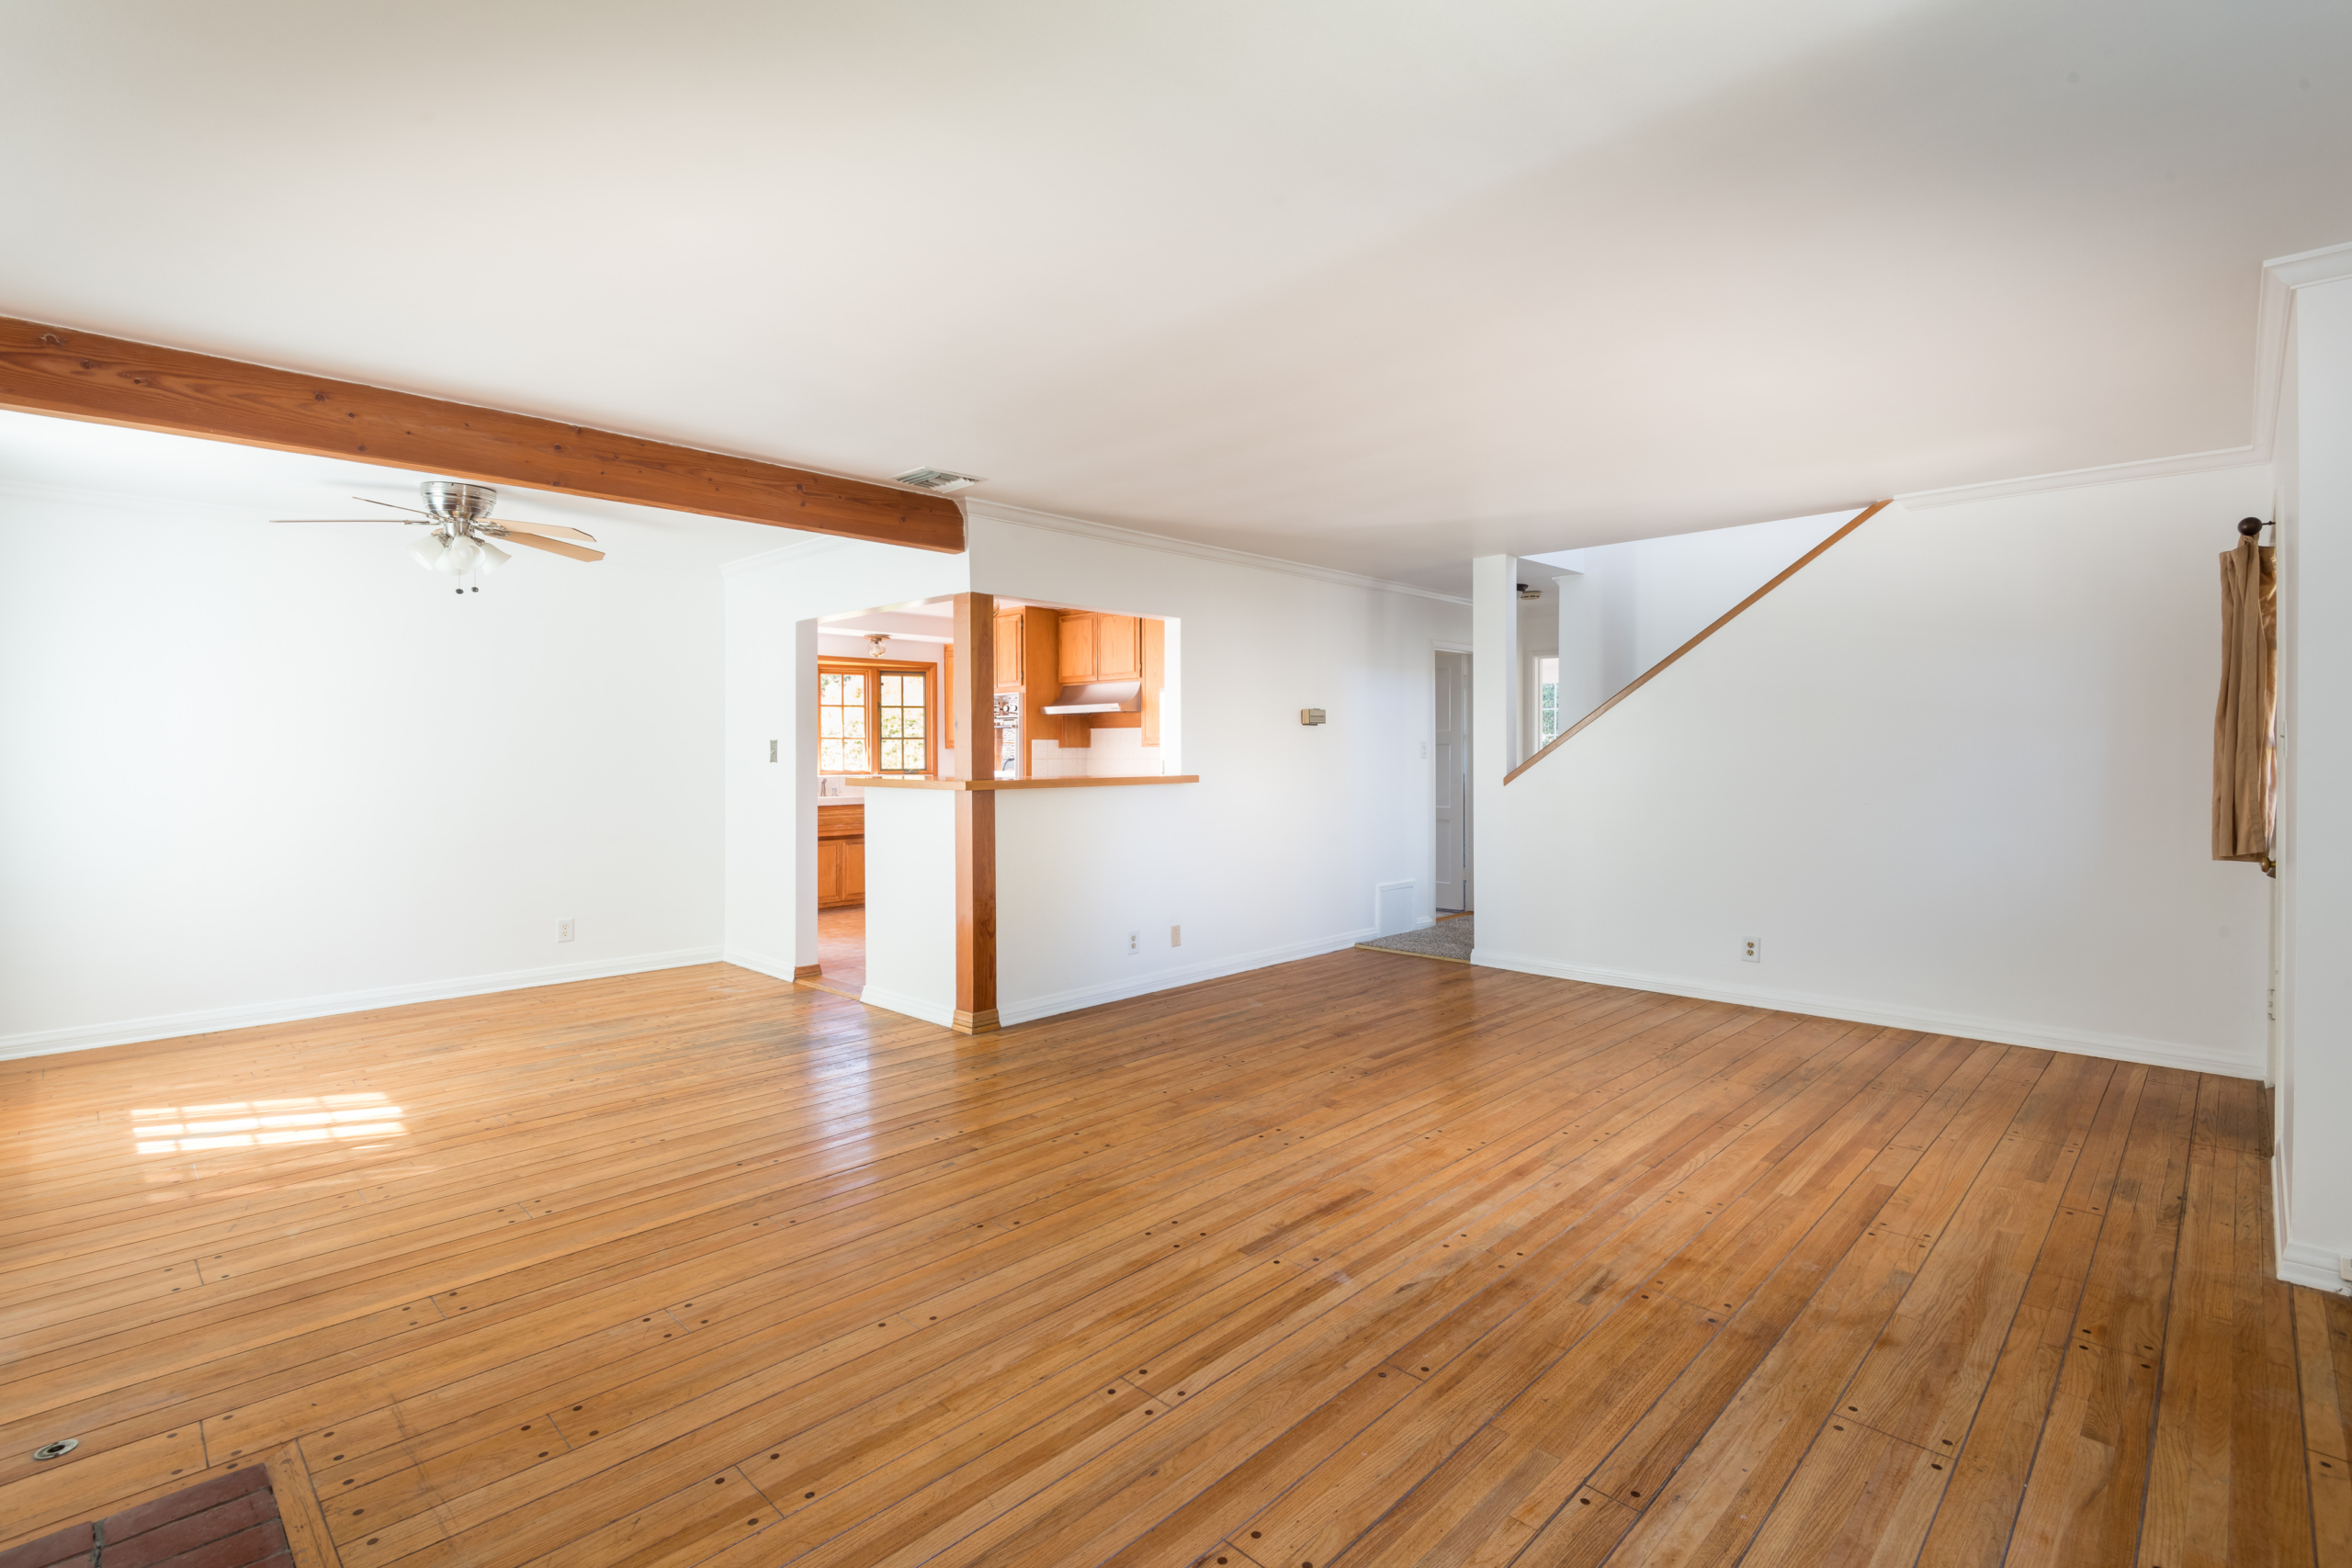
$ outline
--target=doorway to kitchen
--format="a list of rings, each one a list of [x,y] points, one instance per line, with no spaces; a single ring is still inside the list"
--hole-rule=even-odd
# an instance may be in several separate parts
[[[940,724],[952,647],[952,605],[942,602],[825,618],[820,625],[816,682],[818,807],[816,830],[818,986],[855,998],[867,983],[865,782],[879,778],[933,778],[941,775]]]
[[[1474,908],[1472,878],[1471,716],[1471,655],[1442,649],[1435,654],[1432,762],[1435,809],[1434,900],[1438,919],[1468,913]]]
[[[813,700],[805,710],[813,719],[815,969],[797,962],[797,979],[862,999],[868,989],[904,1001],[944,941],[931,896],[936,874],[967,874],[957,854],[965,827],[951,840],[932,840],[922,796],[937,791],[942,802],[982,794],[992,819],[998,793],[1170,777],[1180,749],[1178,621],[1012,597],[974,595],[990,618],[958,639],[958,600],[932,600],[817,617]]]

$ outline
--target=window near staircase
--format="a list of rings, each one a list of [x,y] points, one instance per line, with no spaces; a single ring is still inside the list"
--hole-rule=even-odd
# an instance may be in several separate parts
[[[1536,745],[1540,747],[1556,738],[1561,728],[1559,695],[1559,659],[1555,656],[1544,656],[1534,659],[1533,684],[1536,710]]]

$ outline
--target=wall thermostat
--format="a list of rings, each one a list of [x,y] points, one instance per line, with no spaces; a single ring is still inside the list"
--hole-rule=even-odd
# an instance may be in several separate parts
[[[1305,708],[1300,711],[1300,721],[1303,725],[1309,726],[1323,725],[1326,721],[1325,710],[1318,708]]]

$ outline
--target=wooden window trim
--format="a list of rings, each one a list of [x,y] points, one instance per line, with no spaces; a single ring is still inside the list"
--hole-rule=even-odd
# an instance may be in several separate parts
[[[926,676],[924,710],[926,767],[919,773],[908,772],[886,775],[896,778],[934,778],[938,775],[939,755],[944,744],[937,728],[940,702],[940,675],[937,666],[922,661],[823,657],[819,660],[819,673],[865,673],[874,677],[866,682],[866,708],[869,756],[874,767],[854,770],[820,770],[820,776],[879,776],[880,735],[880,675],[888,673],[913,673]]]

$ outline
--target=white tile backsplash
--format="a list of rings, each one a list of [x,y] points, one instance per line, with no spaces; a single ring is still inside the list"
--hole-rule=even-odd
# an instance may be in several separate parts
[[[1159,746],[1143,746],[1139,728],[1092,730],[1090,747],[1064,750],[1057,741],[1040,739],[1032,748],[1032,777],[1039,778],[1125,777],[1159,774],[1163,770]]]

